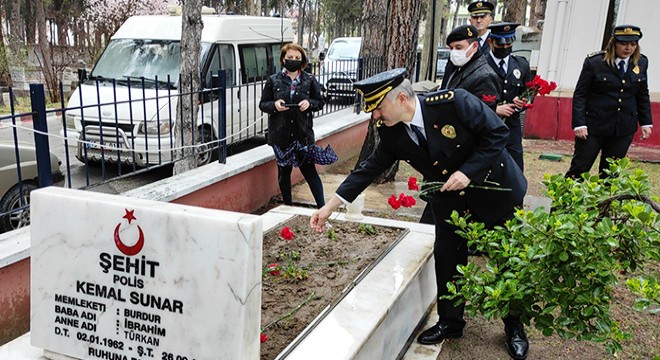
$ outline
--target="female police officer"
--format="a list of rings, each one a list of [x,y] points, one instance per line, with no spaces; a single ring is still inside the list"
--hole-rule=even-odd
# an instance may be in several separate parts
[[[642,128],[642,141],[650,136],[652,124],[650,101],[647,80],[648,59],[641,54],[638,42],[642,35],[640,27],[629,25],[615,26],[613,34],[604,51],[593,53],[586,58],[574,92],[572,114],[572,126],[575,132],[575,145],[573,158],[566,176],[575,178],[590,170],[598,154],[602,151],[599,169],[601,176],[608,167],[606,158],[620,158],[625,157],[639,123]]]

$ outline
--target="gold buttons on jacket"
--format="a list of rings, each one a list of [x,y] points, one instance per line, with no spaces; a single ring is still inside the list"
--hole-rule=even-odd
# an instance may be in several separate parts
[[[460,191],[459,194],[460,196],[464,196],[465,195],[465,191]]]
[[[625,84],[627,82],[625,80],[621,80],[623,81],[621,82]]]
[[[449,172],[445,169],[443,169],[441,173],[443,174],[441,175],[445,175]]]
[[[618,99],[618,102],[621,103],[622,101],[622,99]]]
[[[435,161],[433,164],[433,166],[437,166],[438,165],[438,161]]]

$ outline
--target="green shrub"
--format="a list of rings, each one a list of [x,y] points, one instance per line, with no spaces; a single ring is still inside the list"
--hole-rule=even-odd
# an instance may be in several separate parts
[[[660,217],[657,197],[650,197],[647,175],[639,169],[632,169],[628,158],[610,163],[609,177],[604,179],[586,174],[578,181],[565,178],[561,175],[545,176],[546,195],[552,200],[550,212],[539,209],[532,211],[518,210],[512,220],[492,230],[486,230],[483,224],[471,222],[454,211],[451,222],[459,228],[457,232],[480,251],[488,255],[488,262],[483,268],[471,263],[458,268],[463,276],[448,284],[451,298],[459,302],[466,302],[466,311],[473,316],[480,313],[489,318],[505,317],[510,314],[520,314],[527,325],[531,323],[546,336],[556,333],[563,338],[574,338],[605,343],[606,349],[612,354],[621,349],[620,341],[629,337],[610,316],[613,288],[618,282],[617,272],[641,269],[647,261],[658,261]],[[644,309],[658,301],[658,289],[656,280],[638,280],[629,284],[632,290],[645,297],[637,308]]]

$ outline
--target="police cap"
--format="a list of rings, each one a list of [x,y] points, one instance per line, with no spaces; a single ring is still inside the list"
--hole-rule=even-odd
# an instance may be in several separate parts
[[[494,24],[487,27],[491,30],[489,36],[492,40],[494,42],[499,45],[512,44],[516,40],[515,33],[516,28],[521,25],[518,23],[505,22],[503,23]]]
[[[612,36],[618,41],[637,41],[642,38],[642,33],[640,28],[636,26],[632,25],[617,25],[614,29]]]
[[[468,10],[472,17],[485,16],[483,15],[491,14],[494,10],[495,6],[491,3],[487,1],[478,1],[468,4]]]
[[[391,70],[385,71],[363,80],[354,83],[353,88],[363,96],[363,111],[369,113],[376,109],[382,102],[385,97],[390,91],[403,82],[407,71],[404,67]]]
[[[476,27],[469,25],[463,25],[457,27],[453,29],[447,37],[446,42],[447,46],[448,45],[453,42],[458,41],[470,39],[477,39],[478,33]]]

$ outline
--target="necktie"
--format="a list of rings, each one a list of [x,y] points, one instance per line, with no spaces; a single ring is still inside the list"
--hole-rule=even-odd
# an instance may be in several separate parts
[[[624,77],[625,75],[625,61],[623,60],[622,59],[619,63],[619,69],[621,77]]]
[[[503,75],[504,74],[506,77],[506,71],[504,66],[505,64],[505,62],[502,58],[499,62],[499,68]]]
[[[418,144],[424,151],[428,152],[428,144],[424,135],[419,127],[414,125],[411,125],[410,127],[416,135],[418,140]]]

